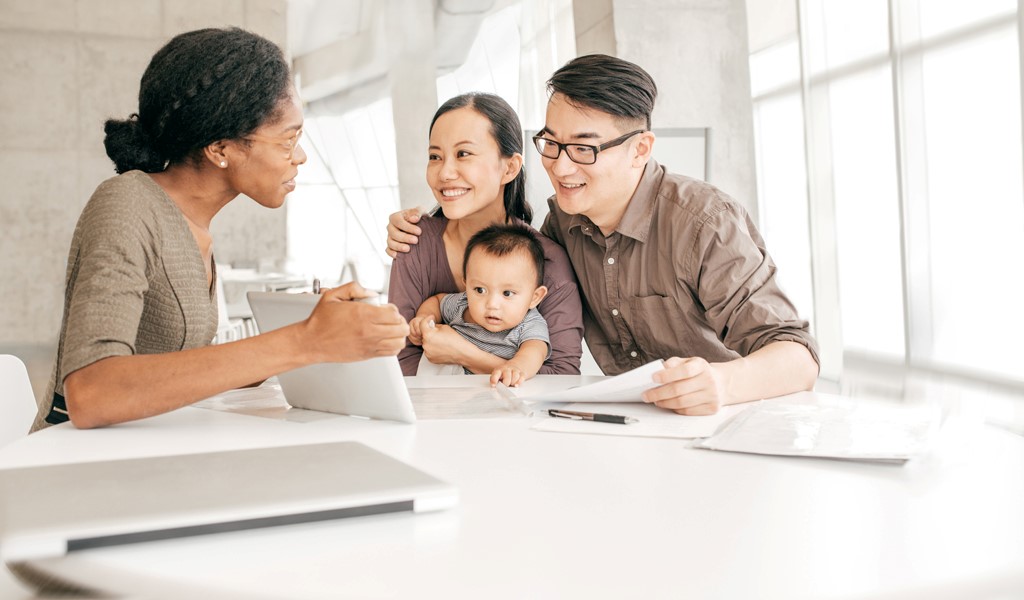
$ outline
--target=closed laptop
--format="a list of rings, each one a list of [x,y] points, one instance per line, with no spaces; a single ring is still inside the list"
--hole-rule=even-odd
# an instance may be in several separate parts
[[[456,488],[402,462],[354,441],[253,449],[0,470],[0,559],[10,562],[58,556],[78,550],[222,532],[405,511],[420,512],[444,509],[458,504]]]

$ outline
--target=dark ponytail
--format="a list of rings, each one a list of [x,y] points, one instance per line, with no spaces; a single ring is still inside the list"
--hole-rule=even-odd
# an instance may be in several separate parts
[[[139,123],[137,114],[133,114],[126,120],[119,120],[111,119],[106,121],[104,128],[106,135],[104,143],[107,154],[114,163],[116,172],[121,173],[136,169],[149,173],[162,172],[166,166],[166,160],[154,149],[153,140]]]

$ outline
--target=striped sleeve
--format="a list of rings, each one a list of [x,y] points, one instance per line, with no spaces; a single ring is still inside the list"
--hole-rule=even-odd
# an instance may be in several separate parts
[[[518,346],[528,340],[540,340],[546,343],[548,347],[548,353],[546,358],[550,356],[552,351],[547,323],[543,316],[535,309],[530,309],[519,327],[519,335]]]

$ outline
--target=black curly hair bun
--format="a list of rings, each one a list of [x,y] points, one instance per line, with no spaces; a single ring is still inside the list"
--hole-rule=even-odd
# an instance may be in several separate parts
[[[292,87],[289,65],[279,47],[259,35],[237,28],[214,29],[210,28],[182,33],[169,40],[152,58],[141,79],[138,111],[126,120],[107,120],[105,147],[119,174],[135,168],[149,173],[161,172],[170,166],[190,161],[201,165],[203,148],[218,140],[240,139],[275,118],[283,102],[290,100]]]
[[[109,119],[105,123],[104,129],[106,134],[104,144],[107,154],[114,163],[116,172],[120,174],[133,170],[139,170],[149,173],[155,173],[163,171],[166,165],[166,161],[153,147],[153,141],[139,121],[138,115],[133,114],[126,120]]]

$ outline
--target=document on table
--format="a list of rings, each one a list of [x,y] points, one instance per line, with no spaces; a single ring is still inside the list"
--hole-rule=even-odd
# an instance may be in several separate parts
[[[710,437],[725,421],[747,408],[750,404],[740,404],[723,407],[716,415],[704,416],[685,416],[645,403],[576,403],[565,407],[564,410],[621,415],[638,418],[638,422],[626,425],[620,424],[558,418],[548,418],[537,423],[531,428],[536,431],[646,437],[678,438],[683,439]]]
[[[487,387],[463,387],[409,388],[409,392],[417,418],[421,420],[483,418],[529,416],[533,412],[524,406],[514,395],[507,392],[505,386],[499,384],[497,388]]]
[[[820,393],[803,393],[788,397],[759,402],[727,423],[712,436],[699,443],[696,447],[717,450],[762,454],[878,461],[902,462],[923,454],[940,422],[940,414],[936,407],[928,405],[905,405],[891,402],[857,399]]]
[[[516,393],[517,397],[524,402],[530,403],[539,402],[587,402],[591,403],[634,402],[642,402],[641,394],[646,390],[657,386],[652,377],[654,373],[664,368],[662,360],[657,360],[627,372],[593,383],[559,391],[549,391]]]

